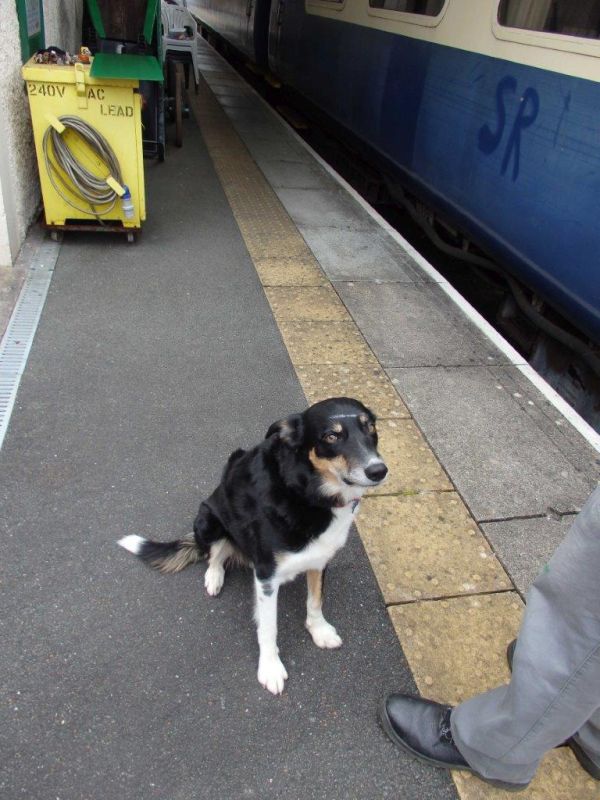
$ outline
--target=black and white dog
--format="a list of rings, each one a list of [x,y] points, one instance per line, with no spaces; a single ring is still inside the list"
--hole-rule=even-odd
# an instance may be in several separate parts
[[[258,681],[273,694],[281,693],[288,676],[277,647],[277,599],[279,586],[306,572],[308,590],[306,626],[317,646],[323,648],[338,648],[342,642],[334,627],[325,620],[322,611],[324,569],[338,550],[344,546],[359,502],[366,489],[382,482],[388,471],[377,450],[377,436],[374,414],[360,402],[349,398],[333,398],[315,404],[302,413],[292,415],[271,425],[263,442],[248,451],[237,450],[229,458],[219,485],[210,497],[201,504],[194,523],[194,531],[182,539],[166,543],[152,542],[136,535],[125,536],[118,543],[151,566],[169,574],[208,556],[205,584],[208,595],[216,596],[223,586],[226,562],[237,559],[251,565],[254,571],[259,651]]]

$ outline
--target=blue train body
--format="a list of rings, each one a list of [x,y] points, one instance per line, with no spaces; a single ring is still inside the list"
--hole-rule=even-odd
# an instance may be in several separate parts
[[[401,173],[409,188],[468,235],[593,339],[600,342],[600,284],[598,267],[600,247],[600,83],[419,39],[306,13],[304,3],[292,2],[285,5],[285,24],[277,25],[278,6],[272,7],[268,63],[275,74],[364,142]],[[264,61],[264,50],[255,57]]]
[[[270,0],[188,0],[187,5],[192,12],[198,15],[203,22],[251,60],[261,65],[266,65],[268,60],[268,45],[269,17],[271,5]]]

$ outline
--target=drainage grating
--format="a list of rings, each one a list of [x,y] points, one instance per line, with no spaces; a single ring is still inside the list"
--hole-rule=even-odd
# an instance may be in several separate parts
[[[44,241],[36,251],[19,297],[0,346],[0,448],[6,433],[20,383],[45,301],[60,247],[58,243]]]

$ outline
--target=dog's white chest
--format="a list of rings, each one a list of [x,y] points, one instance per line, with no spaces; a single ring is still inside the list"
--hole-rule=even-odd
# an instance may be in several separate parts
[[[333,518],[329,526],[316,540],[312,541],[302,550],[298,552],[285,554],[279,557],[276,573],[277,579],[283,582],[290,581],[299,574],[311,570],[322,570],[333,557],[346,543],[354,515],[352,504],[338,509],[333,509]]]

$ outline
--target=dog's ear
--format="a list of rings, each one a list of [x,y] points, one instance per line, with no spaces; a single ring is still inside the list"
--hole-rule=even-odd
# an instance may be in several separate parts
[[[304,433],[304,427],[302,414],[295,414],[274,423],[268,429],[265,439],[273,435],[278,435],[280,440],[291,447],[298,447],[302,441]]]
[[[365,406],[367,413],[368,411],[369,421],[375,424],[377,421],[377,417],[375,413],[369,408]]]

